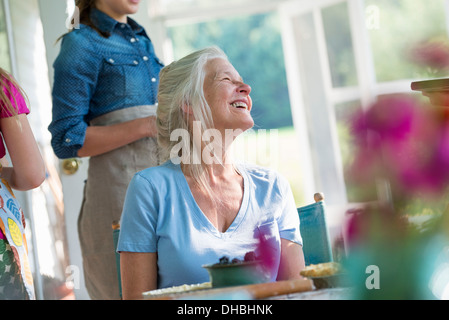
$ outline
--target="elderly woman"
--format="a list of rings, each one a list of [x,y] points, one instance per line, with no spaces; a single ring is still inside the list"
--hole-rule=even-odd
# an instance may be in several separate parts
[[[121,267],[123,299],[141,298],[143,291],[179,285],[209,282],[208,272],[201,265],[216,262],[223,256],[242,259],[247,252],[257,250],[260,237],[268,239],[274,264],[270,280],[300,278],[299,272],[304,266],[299,220],[291,190],[286,180],[271,170],[256,166],[233,163],[229,154],[231,143],[237,135],[251,128],[254,123],[251,116],[252,102],[250,97],[251,87],[245,83],[220,49],[211,47],[193,53],[167,66],[161,71],[157,113],[158,141],[165,163],[158,167],[149,168],[136,174],[128,187],[121,223],[121,231],[118,248],[121,253]]]

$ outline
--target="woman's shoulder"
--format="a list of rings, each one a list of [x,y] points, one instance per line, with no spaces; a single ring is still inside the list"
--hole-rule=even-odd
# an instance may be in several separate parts
[[[279,188],[283,189],[289,186],[289,182],[285,176],[275,169],[268,167],[261,166],[256,164],[251,164],[246,163],[237,165],[237,168],[245,173],[251,181],[255,184],[276,186]]]
[[[100,40],[95,38],[97,32],[87,26],[81,24],[79,29],[74,29],[62,36],[60,51],[57,58],[54,63],[55,71],[57,74],[61,71],[66,71],[74,74],[79,73],[79,68],[84,72],[94,73],[92,72],[98,72],[101,65],[101,61],[103,58],[102,50],[99,44]]]
[[[238,170],[245,174],[248,179],[252,185],[254,185],[256,189],[263,190],[270,190],[273,192],[283,194],[290,189],[290,184],[286,177],[273,168],[265,167],[259,165],[251,164],[242,164],[237,166]]]
[[[82,24],[79,27],[75,28],[61,36],[62,43],[66,43],[79,42],[84,43],[86,39],[86,38],[90,33],[90,28]]]
[[[69,53],[71,52],[76,54],[77,52],[82,51],[88,50],[95,51],[96,46],[96,42],[94,38],[96,33],[93,29],[85,25],[81,24],[79,27],[65,34],[61,38],[61,51],[63,52],[65,51]]]
[[[173,164],[170,160],[164,163],[157,166],[147,168],[140,171],[136,173],[136,176],[143,179],[148,181],[150,183],[159,184],[166,182],[172,182],[179,177],[180,169],[179,165]]]

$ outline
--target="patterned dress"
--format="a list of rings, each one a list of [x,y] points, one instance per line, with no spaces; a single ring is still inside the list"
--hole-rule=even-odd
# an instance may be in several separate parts
[[[0,300],[22,300],[35,299],[33,280],[28,260],[28,251],[25,233],[25,218],[21,207],[8,183],[5,179],[1,179],[0,184]],[[14,102],[18,114],[28,114],[29,110],[23,97],[14,85],[8,82],[9,90],[2,88],[9,99]],[[0,101],[0,118],[4,118],[13,116]],[[3,141],[0,136],[0,158],[4,157],[6,153],[5,147]]]

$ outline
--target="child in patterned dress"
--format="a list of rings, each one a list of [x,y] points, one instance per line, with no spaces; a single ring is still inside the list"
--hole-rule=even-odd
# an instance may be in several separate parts
[[[11,188],[23,191],[38,187],[45,178],[45,170],[44,163],[27,118],[27,114],[30,112],[25,101],[26,94],[8,72],[0,67],[0,129],[1,133],[0,142],[0,300],[34,299],[34,292],[33,281],[28,262],[26,238],[24,234],[25,220],[20,204],[15,197]],[[5,144],[11,160],[12,166],[7,162]]]

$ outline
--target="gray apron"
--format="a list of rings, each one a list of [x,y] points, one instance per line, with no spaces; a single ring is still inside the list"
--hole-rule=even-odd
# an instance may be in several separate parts
[[[89,157],[88,177],[84,189],[84,197],[78,222],[78,229],[82,253],[86,287],[91,299],[120,299],[114,248],[112,234],[112,222],[120,219],[126,191],[129,183],[135,173],[149,167],[159,165],[156,137],[153,138],[144,138],[114,150],[101,155]],[[149,116],[155,115],[155,106],[148,106],[144,105],[123,109],[111,112],[93,119],[90,124],[96,126],[109,125]]]

